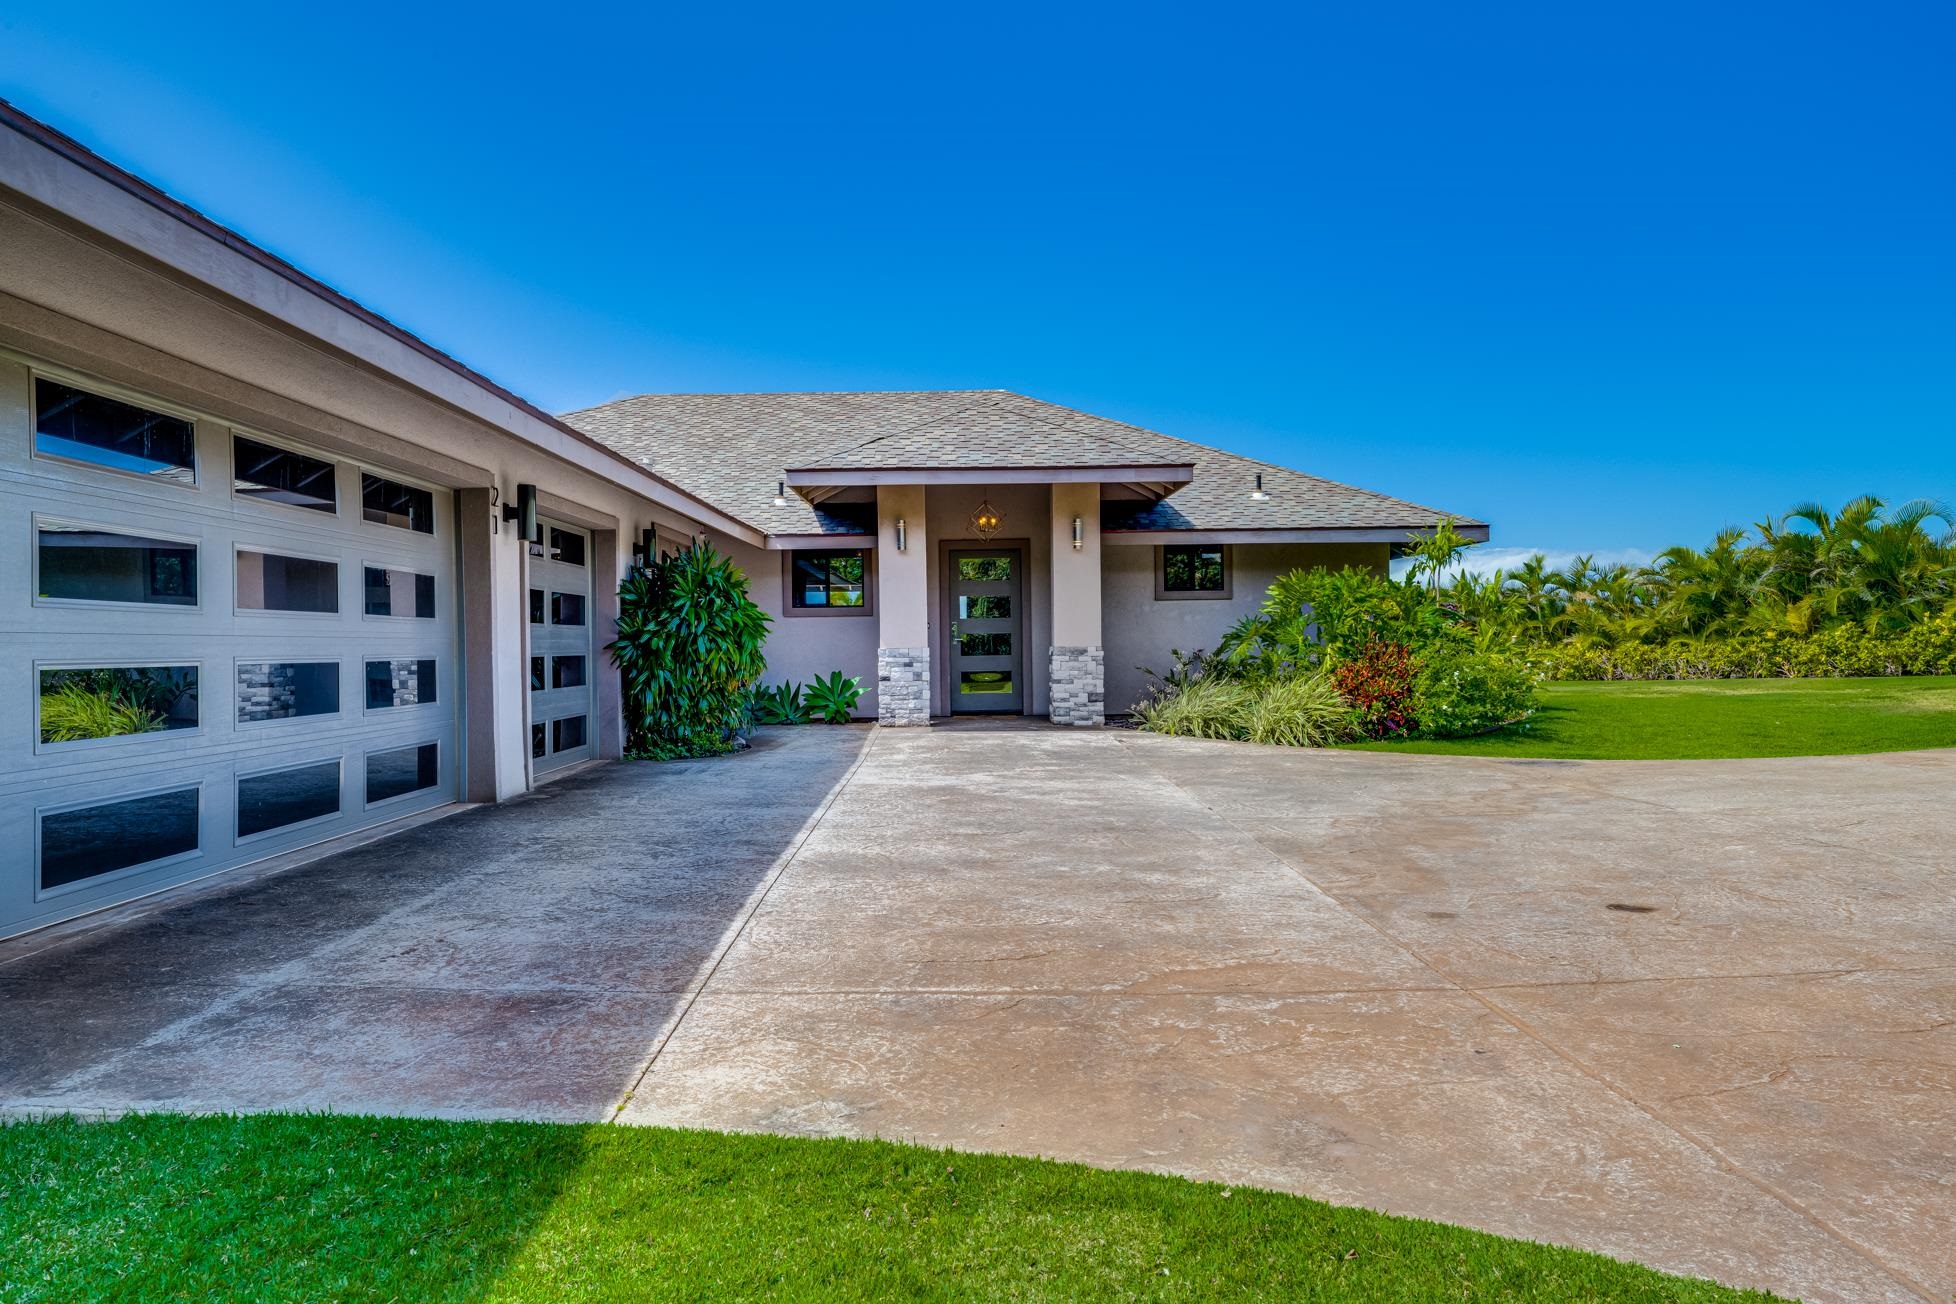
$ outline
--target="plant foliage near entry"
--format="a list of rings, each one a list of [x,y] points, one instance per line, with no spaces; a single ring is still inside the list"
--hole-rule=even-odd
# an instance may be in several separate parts
[[[859,677],[846,677],[838,670],[831,672],[826,678],[818,677],[809,684],[806,691],[807,706],[811,715],[831,724],[847,723],[861,697],[861,681]]]
[[[707,543],[697,544],[667,559],[631,571],[619,590],[618,637],[606,647],[621,673],[627,729],[627,753],[637,759],[666,759],[717,754],[732,750],[746,721],[751,691],[766,666],[761,652],[770,618],[749,599],[746,577]]]
[[[756,723],[764,725],[799,725],[807,722],[809,718],[808,708],[803,700],[803,690],[799,684],[789,683],[780,685],[763,685],[755,688],[753,698],[753,715]]]

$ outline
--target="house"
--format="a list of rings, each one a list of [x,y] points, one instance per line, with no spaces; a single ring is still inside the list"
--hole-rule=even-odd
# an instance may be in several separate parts
[[[926,725],[932,716],[987,712],[1049,716],[1059,724],[1094,725],[1134,704],[1146,688],[1146,667],[1167,668],[1174,650],[1212,647],[1225,629],[1257,608],[1273,578],[1296,568],[1385,568],[1393,550],[1436,523],[1440,512],[1006,391],[950,392],[644,395],[565,415],[566,422],[766,536],[763,544],[706,531],[748,574],[755,599],[775,618],[766,651],[772,680],[804,679],[838,668],[874,686],[863,708],[885,725]],[[1485,540],[1485,523],[1460,521],[1463,536]]]
[[[1129,701],[1169,647],[1207,645],[1282,569],[1315,563],[1379,565],[1435,512],[1008,393],[641,397],[558,418],[32,118],[0,101],[0,641],[0,829],[0,937],[22,932],[250,864],[289,863],[463,803],[497,802],[624,746],[619,681],[603,657],[620,581],[636,559],[710,540],[744,567],[775,623],[767,654],[779,678],[843,669],[876,684],[865,706],[889,724],[924,724],[934,712],[1017,711],[1088,725]]]

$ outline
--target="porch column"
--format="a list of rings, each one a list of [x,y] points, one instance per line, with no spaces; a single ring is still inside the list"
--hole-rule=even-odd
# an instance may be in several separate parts
[[[1050,717],[1057,725],[1098,726],[1104,723],[1105,709],[1101,582],[1100,487],[1097,483],[1057,483],[1052,486],[1051,506],[1052,645],[1049,649]],[[1077,546],[1075,522],[1079,522]]]
[[[885,726],[928,726],[930,717],[929,572],[925,512],[925,488],[921,485],[885,485],[877,489],[876,611],[879,639],[877,659],[878,722]],[[898,547],[898,522],[903,523],[904,546]]]

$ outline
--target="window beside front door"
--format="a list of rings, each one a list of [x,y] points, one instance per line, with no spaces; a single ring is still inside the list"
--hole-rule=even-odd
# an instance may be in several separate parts
[[[787,578],[787,608],[794,614],[866,614],[870,608],[868,551],[861,549],[844,550],[798,551],[789,554]]]
[[[1227,599],[1231,596],[1230,551],[1226,545],[1172,545],[1156,548],[1156,600],[1195,599]]]

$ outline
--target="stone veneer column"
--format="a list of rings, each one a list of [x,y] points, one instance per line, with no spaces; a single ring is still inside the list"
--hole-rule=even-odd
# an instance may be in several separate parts
[[[877,489],[878,540],[876,557],[878,642],[877,665],[878,723],[884,726],[928,726],[931,712],[931,659],[928,604],[928,559],[931,547],[925,521],[925,491],[922,485],[884,485]],[[897,549],[896,522],[904,521],[904,549]]]
[[[1105,718],[1104,693],[1104,652],[1101,646],[1056,646],[1050,649],[1049,691],[1050,697],[1050,718],[1056,725],[1102,726]]]
[[[1101,569],[1100,485],[1089,483],[1054,483],[1051,495],[1052,645],[1049,650],[1049,716],[1055,724],[1092,727],[1104,724],[1105,710]],[[1074,547],[1074,520],[1080,520],[1080,546]]]

